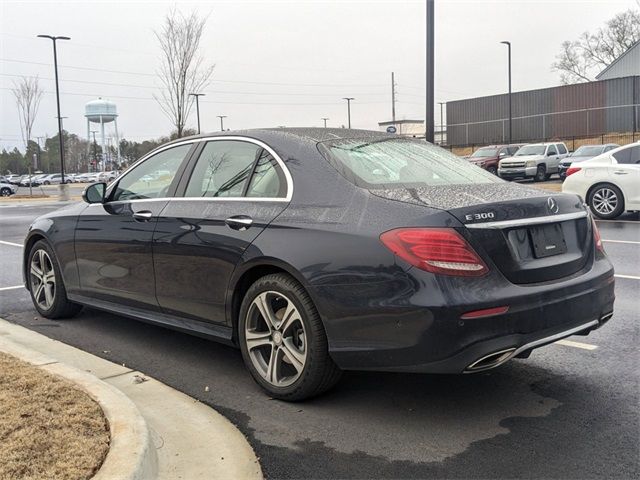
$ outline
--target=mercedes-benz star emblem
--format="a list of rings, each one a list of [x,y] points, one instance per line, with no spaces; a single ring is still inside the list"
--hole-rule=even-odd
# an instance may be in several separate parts
[[[558,213],[559,209],[559,207],[557,203],[553,197],[549,197],[547,201],[548,208],[551,213]]]

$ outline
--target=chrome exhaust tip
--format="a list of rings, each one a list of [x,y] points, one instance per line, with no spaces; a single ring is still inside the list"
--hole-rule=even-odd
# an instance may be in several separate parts
[[[494,368],[506,362],[514,356],[516,348],[512,348],[504,350],[497,351],[480,358],[465,368],[464,372],[467,373],[477,372]]]

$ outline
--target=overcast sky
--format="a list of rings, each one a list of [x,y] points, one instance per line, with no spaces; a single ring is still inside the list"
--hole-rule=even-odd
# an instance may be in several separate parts
[[[357,98],[352,105],[352,127],[377,129],[377,122],[390,119],[390,72],[395,70],[398,96],[397,118],[424,118],[425,50],[425,1],[337,1],[169,1],[0,1],[0,147],[22,146],[17,112],[10,88],[19,75],[39,75],[45,92],[34,128],[34,135],[53,135],[57,132],[51,42],[36,38],[37,34],[67,35],[73,40],[59,43],[61,106],[66,129],[85,137],[84,103],[101,96],[117,103],[121,136],[137,141],[168,134],[173,128],[152,96],[160,85],[155,73],[159,64],[159,47],[153,33],[173,6],[186,13],[195,11],[208,18],[203,40],[203,56],[217,67],[200,107],[203,131],[219,130],[218,115],[228,115],[224,127],[233,129],[269,126],[322,126],[321,117],[329,117],[329,127],[347,124],[345,96]],[[506,92],[506,47],[498,42],[509,39],[513,45],[513,91],[558,85],[560,76],[549,68],[563,40],[576,38],[583,30],[595,30],[616,13],[636,5],[635,0],[562,0],[532,1],[436,0],[436,102]],[[196,125],[194,108],[188,126]]]

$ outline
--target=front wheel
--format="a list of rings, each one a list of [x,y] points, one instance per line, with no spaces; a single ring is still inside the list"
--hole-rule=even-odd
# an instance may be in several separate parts
[[[495,166],[491,166],[487,168],[487,172],[491,173],[492,174],[498,176],[497,169]]]
[[[5,187],[1,189],[0,190],[0,196],[5,197],[7,197],[11,195],[12,193],[11,189]]]
[[[618,187],[610,184],[605,184],[596,187],[588,194],[588,204],[593,212],[598,218],[605,219],[614,219],[624,212],[624,199],[622,193]]]
[[[546,174],[546,167],[543,165],[539,165],[536,170],[536,174],[534,177],[534,181],[536,182],[540,182],[545,180]]]
[[[59,265],[52,249],[46,241],[40,240],[34,244],[29,254],[27,268],[27,279],[32,301],[36,309],[43,317],[51,319],[66,318],[72,317],[81,310],[82,306],[68,300]]]
[[[244,362],[256,382],[273,398],[290,401],[297,401],[319,395],[334,386],[341,376],[341,372],[329,356],[327,338],[319,315],[308,294],[300,284],[288,275],[282,274],[272,274],[257,280],[249,289],[242,302],[238,328],[238,335]]]

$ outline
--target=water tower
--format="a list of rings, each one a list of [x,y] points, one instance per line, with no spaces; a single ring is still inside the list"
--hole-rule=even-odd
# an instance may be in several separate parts
[[[91,127],[91,123],[99,123],[101,132],[102,161],[100,170],[104,172],[106,165],[106,147],[105,124],[113,122],[115,129],[116,146],[117,152],[116,164],[119,164],[120,159],[119,138],[117,124],[117,109],[115,103],[100,98],[89,102],[85,106],[85,116],[87,119],[87,137],[89,141],[89,145],[91,145],[90,131]]]

